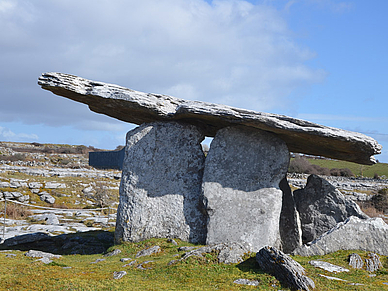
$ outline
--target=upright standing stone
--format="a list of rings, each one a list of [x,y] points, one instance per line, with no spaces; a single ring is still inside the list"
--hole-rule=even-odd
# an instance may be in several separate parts
[[[279,188],[279,183],[286,174],[289,161],[289,153],[286,144],[274,134],[250,127],[239,126],[220,129],[212,142],[206,161],[202,187],[204,203],[208,215],[207,230],[207,244],[230,242],[247,243],[251,251],[257,251],[265,245],[279,245],[280,241],[279,232],[279,222],[282,205],[282,192]]]
[[[292,191],[289,185],[286,176],[280,182],[279,186],[283,193],[282,203],[282,207],[279,227],[282,246],[282,251],[286,253],[290,253],[302,244],[302,231],[299,213],[296,209],[295,202]]]
[[[201,183],[204,164],[204,157],[200,143],[204,137],[197,127],[176,122],[156,122],[143,125],[133,130],[128,132],[120,191],[120,201],[118,209],[115,236],[116,241],[139,241],[153,237],[176,238],[192,242],[204,242],[206,237],[205,217],[201,210]]]

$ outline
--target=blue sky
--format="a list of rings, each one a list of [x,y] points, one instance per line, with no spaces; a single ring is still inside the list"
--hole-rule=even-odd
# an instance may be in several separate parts
[[[113,150],[117,145],[125,143],[125,133],[135,126],[90,111],[85,105],[68,100],[41,89],[36,82],[42,72],[64,72],[95,80],[117,84],[140,91],[167,94],[181,98],[219,103],[254,110],[288,115],[326,125],[364,133],[373,137],[383,146],[383,153],[375,157],[382,162],[388,162],[388,117],[387,113],[388,45],[388,21],[386,17],[388,1],[382,0],[367,1],[301,0],[280,1],[194,0],[83,0],[0,0],[0,140],[52,143],[83,144]]]

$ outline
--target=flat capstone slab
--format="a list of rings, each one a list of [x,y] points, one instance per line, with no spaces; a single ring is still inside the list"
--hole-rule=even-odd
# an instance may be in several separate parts
[[[240,126],[221,129],[214,138],[206,159],[202,187],[203,198],[208,217],[207,226],[207,244],[212,244],[230,242],[237,242],[249,245],[250,251],[257,251],[265,245],[277,246],[280,242],[279,227],[280,214],[282,206],[282,192],[279,188],[279,183],[286,174],[289,162],[289,154],[286,144],[275,135],[255,128]]]
[[[77,76],[60,73],[44,73],[39,79],[38,83],[43,89],[48,90],[56,94],[88,105],[92,111],[110,116],[117,119],[131,123],[140,124],[158,121],[167,121],[178,120],[200,126],[206,136],[214,136],[219,129],[234,125],[244,125],[275,133],[284,140],[291,152],[308,154],[365,164],[375,164],[376,160],[373,155],[381,153],[382,146],[374,139],[363,134],[325,126],[303,120],[282,115],[260,112],[205,102],[185,100],[161,94],[145,93],[119,86],[85,79]]]
[[[177,238],[195,243],[204,243],[206,235],[206,231],[204,209],[201,209],[201,184],[205,158],[200,144],[204,136],[198,128],[192,125],[175,122],[155,122],[140,126],[127,134],[127,138],[120,190],[120,199],[117,214],[115,237],[116,242],[129,241],[139,241],[151,238]]]

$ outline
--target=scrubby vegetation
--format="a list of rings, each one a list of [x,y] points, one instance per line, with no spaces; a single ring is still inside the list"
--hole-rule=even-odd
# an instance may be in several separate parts
[[[354,175],[350,169],[348,168],[340,168],[342,169],[334,168],[330,168],[332,169],[315,164],[310,163],[310,159],[308,159],[297,154],[296,154],[294,158],[290,161],[289,169],[288,171],[292,173],[297,173],[314,174],[319,175],[334,176],[353,177]]]

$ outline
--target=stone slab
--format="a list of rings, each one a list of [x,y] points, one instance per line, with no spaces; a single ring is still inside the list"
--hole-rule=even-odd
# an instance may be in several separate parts
[[[222,129],[217,134],[212,143],[206,159],[202,187],[204,203],[208,217],[207,228],[207,244],[213,244],[229,242],[236,242],[248,244],[251,251],[257,251],[265,245],[280,245],[279,222],[282,203],[282,192],[279,188],[279,183],[286,174],[289,161],[289,154],[286,144],[274,134],[250,127],[236,126]]]
[[[196,243],[205,241],[206,232],[204,211],[201,207],[201,184],[205,157],[202,151],[200,143],[204,137],[196,126],[175,122],[154,122],[156,123],[145,124],[127,133],[127,141],[120,190],[120,202],[118,207],[115,236],[116,242],[125,241],[139,241],[155,237],[170,238],[177,238]]]
[[[140,92],[116,85],[93,81],[67,74],[59,73],[44,73],[39,79],[38,83],[43,89],[48,90],[56,94],[88,105],[91,110],[124,121],[137,124],[147,123],[155,121],[164,121],[179,120],[201,126],[206,136],[214,136],[219,129],[238,124],[254,127],[275,133],[285,141],[290,151],[300,153],[322,156],[364,164],[374,164],[376,161],[373,155],[381,153],[382,146],[374,139],[363,134],[325,126],[303,120],[281,115],[260,112],[197,101],[189,101],[165,95]]]

